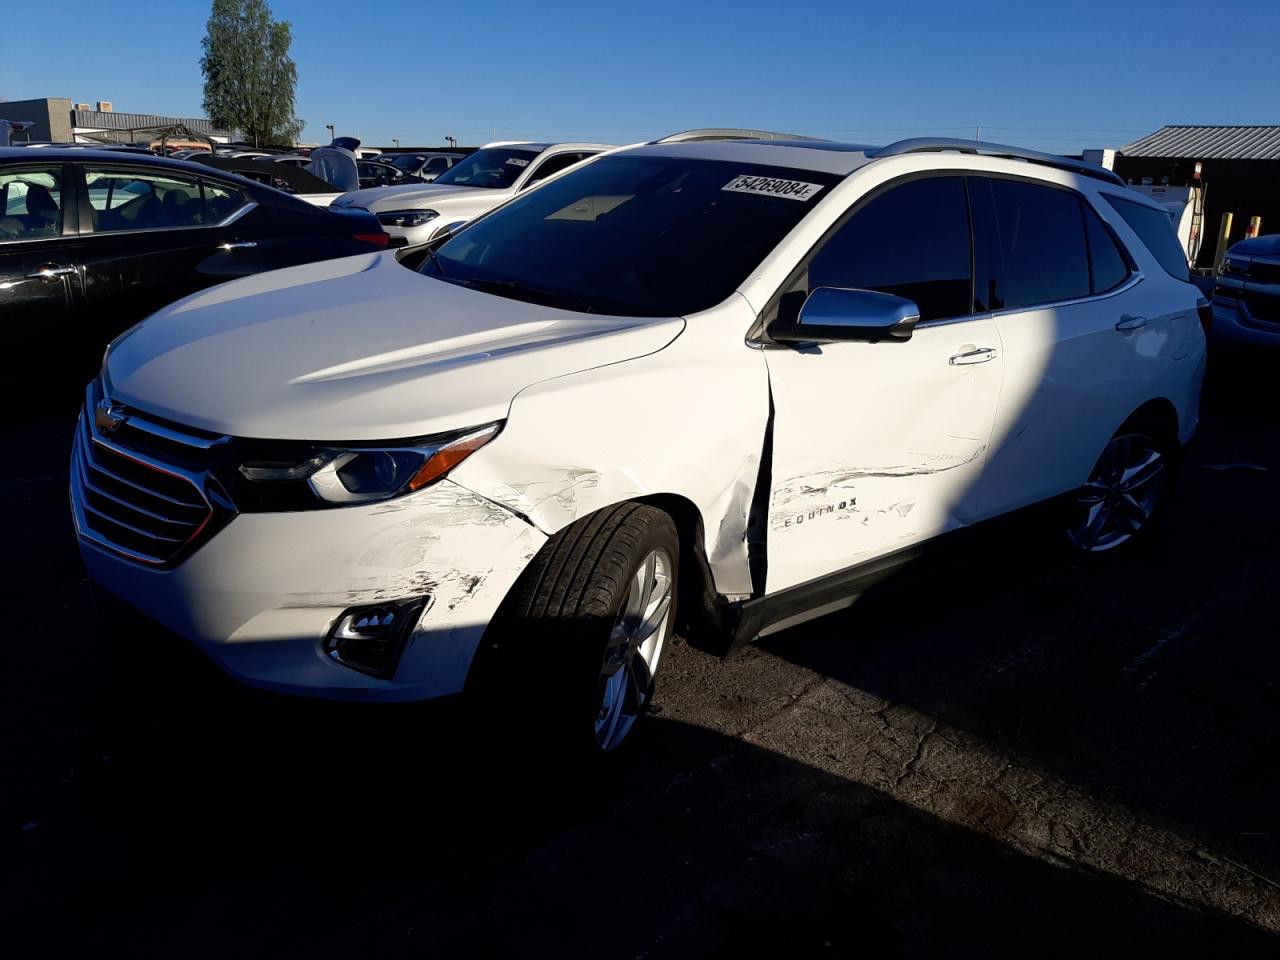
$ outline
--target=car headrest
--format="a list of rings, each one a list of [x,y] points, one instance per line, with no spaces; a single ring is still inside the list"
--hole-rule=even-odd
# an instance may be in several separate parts
[[[26,205],[28,213],[42,218],[50,222],[57,220],[59,213],[59,208],[49,189],[39,184],[29,184],[26,197]]]

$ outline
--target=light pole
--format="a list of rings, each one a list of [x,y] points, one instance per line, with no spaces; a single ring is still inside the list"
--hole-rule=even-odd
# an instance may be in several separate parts
[[[400,146],[400,142],[398,138],[391,138],[394,145],[398,150]]]
[[[332,124],[326,124],[325,127],[329,131],[330,135],[331,141],[335,138],[335,126]]]

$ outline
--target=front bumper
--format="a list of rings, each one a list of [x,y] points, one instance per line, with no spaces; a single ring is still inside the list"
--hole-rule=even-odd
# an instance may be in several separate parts
[[[286,513],[240,513],[178,564],[168,569],[143,566],[81,537],[80,550],[90,578],[132,606],[192,642],[231,675],[249,685],[281,692],[337,699],[388,701],[423,700],[461,692],[483,631],[521,572],[547,537],[513,513],[446,479],[416,494],[365,506]],[[349,607],[417,597],[429,598],[391,679],[378,679],[332,661],[324,652],[323,641],[342,612]]]
[[[1210,332],[1211,339],[1217,342],[1267,347],[1280,347],[1280,325],[1261,321],[1252,316],[1245,301],[1216,295],[1213,300],[1213,320]]]

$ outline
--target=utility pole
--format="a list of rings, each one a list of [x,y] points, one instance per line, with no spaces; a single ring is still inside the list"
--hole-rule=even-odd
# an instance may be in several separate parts
[[[981,128],[980,124],[976,125],[975,132],[975,140],[980,141],[981,139]]]

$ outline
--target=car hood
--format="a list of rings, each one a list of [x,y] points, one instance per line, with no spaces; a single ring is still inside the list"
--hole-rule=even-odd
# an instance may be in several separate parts
[[[425,208],[438,201],[468,198],[482,198],[492,200],[495,204],[511,195],[511,191],[491,188],[471,187],[448,184],[425,183],[427,184],[379,187],[349,192],[334,201],[333,207],[358,207],[377,212]]]
[[[180,424],[239,437],[336,441],[379,440],[423,436],[505,418],[514,395],[533,383],[655,352],[669,344],[685,327],[681,318],[627,318],[575,313],[479,292],[411,271],[385,252],[273,271],[213,287],[159,311],[123,335],[110,347],[105,368],[112,399]]]
[[[1233,255],[1255,257],[1280,257],[1280,234],[1261,236],[1240,241],[1235,244],[1230,248],[1229,253]]]

